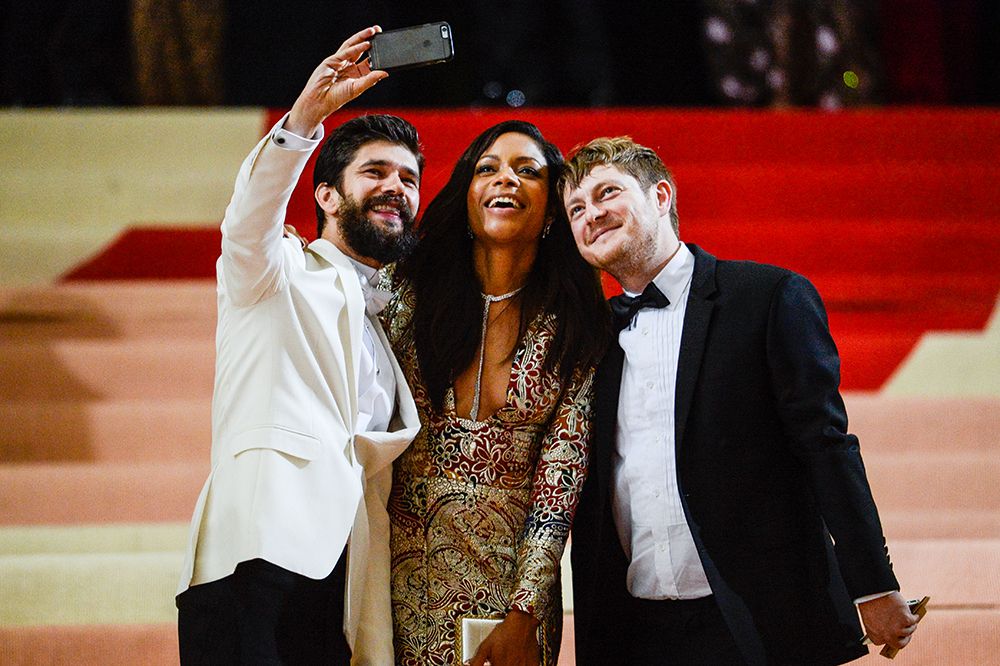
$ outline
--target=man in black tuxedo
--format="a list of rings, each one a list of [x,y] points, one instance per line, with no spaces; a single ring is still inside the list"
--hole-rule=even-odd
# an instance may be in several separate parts
[[[617,278],[627,293],[611,300],[619,335],[599,369],[590,470],[572,529],[572,557],[577,661],[581,666],[620,664],[840,664],[866,654],[857,610],[873,643],[905,647],[916,626],[893,573],[856,438],[847,433],[847,419],[839,388],[839,360],[819,294],[804,277],[774,266],[717,259],[700,248],[679,242],[675,183],[656,153],[624,137],[594,140],[574,153],[560,188],[580,254]]]

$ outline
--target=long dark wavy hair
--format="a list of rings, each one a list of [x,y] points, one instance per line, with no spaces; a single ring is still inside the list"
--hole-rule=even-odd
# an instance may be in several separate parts
[[[539,146],[548,167],[547,217],[553,219],[549,234],[540,240],[537,254],[521,297],[519,344],[532,320],[541,312],[554,315],[554,339],[543,366],[548,371],[557,371],[564,383],[569,381],[575,368],[597,364],[610,337],[609,315],[597,272],[583,260],[576,248],[556,186],[565,162],[557,147],[545,140],[536,125],[513,119],[494,125],[479,135],[461,155],[446,185],[427,207],[420,224],[418,249],[398,266],[397,275],[412,282],[416,300],[413,322],[414,340],[421,374],[432,403],[440,410],[448,387],[473,362],[481,336],[482,287],[473,264],[473,241],[469,234],[467,196],[477,160],[504,133],[520,133],[532,139]]]

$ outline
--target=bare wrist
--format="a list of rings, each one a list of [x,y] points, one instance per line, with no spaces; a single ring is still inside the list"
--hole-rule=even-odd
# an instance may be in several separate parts
[[[310,139],[315,135],[319,128],[321,123],[317,122],[311,122],[310,120],[303,118],[293,109],[286,120],[283,129],[289,132],[305,139]]]
[[[522,626],[528,629],[533,630],[537,628],[540,623],[538,619],[528,612],[513,607],[508,613],[506,617],[507,621],[517,626]]]

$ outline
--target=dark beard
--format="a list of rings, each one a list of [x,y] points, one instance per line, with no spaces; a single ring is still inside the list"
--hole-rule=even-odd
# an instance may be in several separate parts
[[[392,263],[409,255],[416,246],[418,238],[414,228],[413,215],[404,198],[386,194],[366,198],[361,204],[349,195],[343,195],[336,222],[341,236],[352,250],[361,257],[373,259],[382,264]],[[374,223],[369,219],[368,214],[376,205],[399,202],[399,213],[402,227],[400,231],[388,230]]]

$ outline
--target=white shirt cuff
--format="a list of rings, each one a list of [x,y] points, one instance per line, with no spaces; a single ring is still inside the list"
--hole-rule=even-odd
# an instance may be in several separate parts
[[[324,128],[322,124],[312,138],[308,138],[302,137],[290,131],[284,129],[284,125],[288,118],[289,114],[287,112],[276,125],[271,137],[273,142],[283,149],[299,151],[312,150],[318,145],[323,138],[324,134]]]
[[[896,590],[892,590],[884,592],[864,596],[854,600],[854,604],[857,605],[893,594]]]

